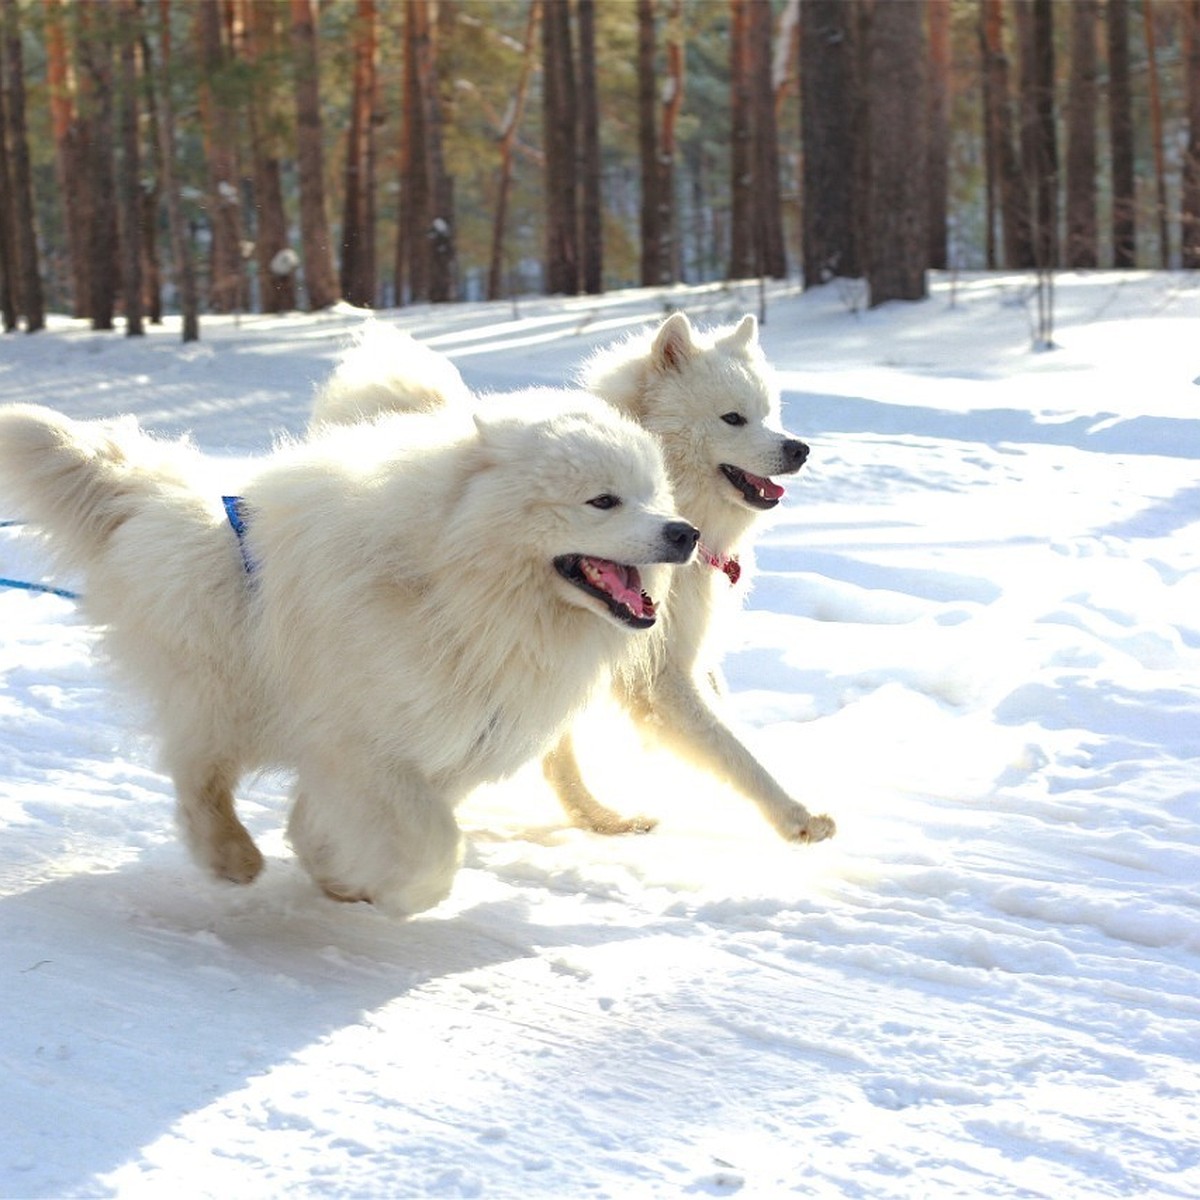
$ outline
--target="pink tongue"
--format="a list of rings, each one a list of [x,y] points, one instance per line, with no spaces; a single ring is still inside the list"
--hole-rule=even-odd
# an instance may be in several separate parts
[[[785,494],[785,489],[769,479],[755,476],[747,472],[745,477],[760,493],[765,499],[778,499]]]
[[[645,616],[645,602],[641,589],[640,577],[634,568],[624,568],[614,563],[600,559],[586,559],[586,573],[590,579],[638,616]]]

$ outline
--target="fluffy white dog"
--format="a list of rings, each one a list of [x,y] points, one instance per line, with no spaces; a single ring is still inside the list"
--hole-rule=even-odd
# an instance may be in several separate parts
[[[210,466],[192,446],[154,440],[132,423],[77,422],[38,406],[0,408],[0,489],[44,530],[65,566],[84,572],[84,613],[104,630],[112,661],[151,699],[166,766],[176,787],[180,825],[194,857],[217,875],[244,884],[260,873],[263,858],[234,811],[234,787],[247,771],[279,765],[297,773],[288,833],[301,862],[328,894],[340,899],[368,899],[399,915],[425,910],[447,896],[461,855],[454,805],[479,783],[500,778],[547,749],[605,672],[657,619],[646,588],[665,588],[667,567],[692,558],[698,533],[675,515],[659,449],[651,436],[585,392],[545,392],[494,400],[485,411],[392,416],[340,428],[272,453],[227,502],[206,483]]]
[[[673,573],[650,656],[631,657],[617,670],[615,694],[643,730],[753,800],[779,834],[790,841],[815,842],[830,837],[837,827],[829,816],[812,814],[771,776],[716,711],[717,675],[708,640],[718,608],[745,595],[749,563],[749,537],[757,517],[778,505],[785,489],[770,477],[799,471],[807,457],[809,447],[780,428],[779,394],[759,342],[756,318],[749,314],[734,326],[702,334],[683,313],[675,313],[653,331],[601,349],[581,369],[579,383],[654,434],[662,449],[678,510],[701,534],[700,554],[689,566]],[[352,418],[356,405],[364,410],[430,408],[439,393],[446,408],[458,407],[469,394],[455,368],[443,356],[435,371],[427,371],[432,351],[424,347],[412,358],[412,339],[374,323],[348,351],[316,396],[312,425]],[[643,817],[623,818],[595,799],[583,780],[569,731],[542,762],[547,777],[573,821],[600,833],[650,829],[654,822]]]

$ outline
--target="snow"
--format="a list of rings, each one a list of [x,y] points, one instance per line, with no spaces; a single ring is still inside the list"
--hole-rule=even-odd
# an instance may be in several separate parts
[[[591,719],[583,749],[596,787],[615,805],[662,818],[652,835],[607,840],[567,828],[535,765],[467,802],[468,857],[449,902],[408,924],[321,898],[292,860],[281,833],[287,780],[250,780],[240,810],[270,859],[263,879],[242,891],[206,879],[185,857],[136,703],[112,688],[70,600],[0,588],[0,1196],[78,1196],[897,1197],[1195,1197],[1200,1191],[1200,286],[1197,275],[1091,273],[1057,278],[1056,350],[1032,352],[1031,280],[1006,276],[936,277],[929,301],[856,313],[840,288],[771,288],[763,339],[784,388],[786,422],[814,451],[760,540],[755,590],[728,630],[729,704],[751,743],[798,797],[838,818],[839,837],[815,848],[783,845],[750,806],[667,755],[646,751],[611,713]],[[229,467],[303,425],[313,387],[362,315],[344,307],[317,316],[205,318],[201,344],[181,345],[176,324],[133,340],[56,318],[46,333],[0,342],[0,401],[42,401],[79,417],[130,411],[163,433],[187,432]],[[474,387],[561,382],[588,350],[678,305],[704,323],[757,309],[756,289],[706,288],[402,310],[387,317],[451,355]],[[0,527],[0,575],[46,579],[38,548],[19,527]]]

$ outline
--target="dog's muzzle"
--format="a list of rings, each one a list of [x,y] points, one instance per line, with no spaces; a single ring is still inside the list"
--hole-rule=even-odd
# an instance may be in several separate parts
[[[681,521],[672,521],[665,524],[662,531],[662,538],[667,550],[667,556],[662,561],[672,563],[683,563],[689,560],[699,540],[699,531],[687,522]]]

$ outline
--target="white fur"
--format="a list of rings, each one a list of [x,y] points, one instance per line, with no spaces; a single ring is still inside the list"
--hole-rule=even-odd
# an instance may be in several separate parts
[[[725,463],[764,477],[797,470],[795,441],[780,425],[778,391],[759,343],[756,319],[749,314],[734,326],[702,334],[683,313],[675,313],[650,332],[598,351],[582,368],[579,383],[655,434],[662,449],[679,513],[701,530],[702,543],[716,556],[739,556],[745,576],[751,567],[749,537],[760,511],[749,505],[720,469]],[[752,799],[779,834],[790,841],[821,841],[836,832],[829,816],[813,815],[781,787],[723,721],[714,707],[716,674],[705,648],[718,609],[745,596],[746,581],[732,588],[726,575],[698,560],[673,574],[660,621],[651,634],[651,652],[626,657],[617,672],[616,693],[640,727]],[[411,380],[397,366],[407,355],[403,339],[378,328],[370,341],[349,350],[327,387],[342,394],[367,379],[372,405],[389,390],[391,408],[429,407],[428,387],[437,375]],[[584,784],[568,732],[544,761],[545,773],[569,813],[580,824],[604,833],[648,828],[654,823],[643,818],[622,819],[597,801]],[[448,410],[460,406],[463,393],[457,389],[441,397]],[[736,413],[745,422],[736,426],[721,418]]]
[[[288,832],[301,861],[325,890],[337,898],[367,898],[398,914],[424,910],[448,894],[461,852],[453,806],[470,790],[543,753],[630,641],[648,636],[616,621],[605,606],[560,576],[551,560],[580,552],[640,566],[647,591],[666,590],[667,563],[685,558],[674,513],[658,447],[648,434],[584,392],[544,392],[499,399],[483,414],[391,415],[374,422],[331,428],[306,442],[280,448],[256,467],[243,486],[253,573],[249,575],[218,495],[204,480],[208,464],[191,446],[156,441],[132,424],[80,423],[32,405],[0,408],[0,490],[43,530],[66,564],[84,572],[84,612],[105,630],[110,657],[151,700],[166,767],[176,784],[180,824],[195,858],[218,876],[249,883],[263,859],[234,812],[233,790],[244,773],[270,765],[294,769],[297,787]],[[603,509],[587,502],[610,493],[622,503]]]
[[[314,425],[326,423],[348,423],[398,409],[397,397],[404,396],[404,411],[423,411],[438,408],[444,404],[470,401],[470,394],[458,370],[448,358],[419,342],[408,334],[371,319],[361,327],[350,352],[343,356],[337,369],[316,392],[311,419]]]

